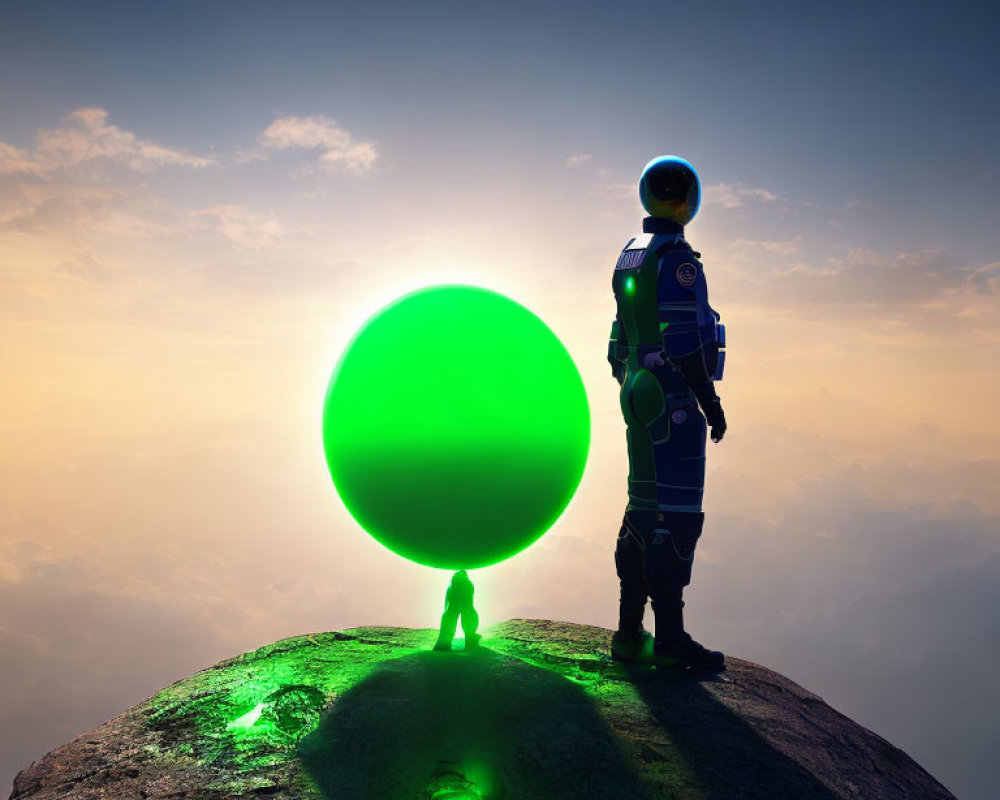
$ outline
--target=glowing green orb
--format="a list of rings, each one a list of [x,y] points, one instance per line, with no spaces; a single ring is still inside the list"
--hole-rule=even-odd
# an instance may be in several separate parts
[[[539,538],[558,518],[575,492],[585,466],[590,436],[589,410],[581,377],[565,347],[537,316],[507,297],[478,287],[449,285],[425,288],[397,300],[369,319],[348,346],[330,380],[323,409],[323,435],[326,458],[335,487],[350,513],[365,530],[393,552],[424,565],[452,569],[483,567],[515,555]]]

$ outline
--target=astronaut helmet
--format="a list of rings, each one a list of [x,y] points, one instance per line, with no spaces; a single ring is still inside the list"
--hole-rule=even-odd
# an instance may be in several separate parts
[[[643,206],[650,216],[656,218],[668,219],[680,225],[686,225],[696,215],[700,202],[700,184],[698,176],[692,165],[684,159],[677,156],[667,155],[652,159],[644,168],[639,183],[639,195]]]

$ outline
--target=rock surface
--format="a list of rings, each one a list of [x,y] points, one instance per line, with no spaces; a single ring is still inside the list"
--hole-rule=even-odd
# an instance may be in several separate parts
[[[117,800],[275,798],[306,800],[523,800],[557,798],[780,798],[917,798],[929,800],[954,797],[902,751],[831,708],[820,698],[768,669],[730,657],[727,671],[715,676],[624,669],[607,660],[610,630],[543,620],[512,620],[493,627],[479,652],[432,653],[436,631],[367,627],[286,639],[196,673],[38,760],[16,777],[11,800]]]

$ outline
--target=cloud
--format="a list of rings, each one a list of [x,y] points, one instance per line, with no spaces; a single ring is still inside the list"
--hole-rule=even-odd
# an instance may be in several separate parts
[[[593,158],[592,154],[586,153],[575,153],[570,155],[565,159],[564,164],[567,168],[573,169],[589,161]]]
[[[11,174],[37,174],[44,171],[43,165],[34,159],[25,151],[0,141],[0,175]]]
[[[721,205],[726,208],[735,208],[744,206],[744,200],[748,198],[764,202],[773,202],[779,199],[777,195],[765,189],[747,187],[740,183],[731,184],[721,183],[708,186],[705,190],[705,203]]]
[[[274,120],[265,131],[261,139],[265,147],[282,150],[297,148],[309,150],[323,150],[318,160],[322,166],[331,170],[341,169],[358,174],[368,171],[378,156],[375,144],[368,141],[356,142],[350,133],[339,126],[335,120],[321,115],[302,117],[282,117]]]
[[[935,321],[951,325],[960,316],[970,323],[974,317],[990,322],[980,307],[1000,292],[1000,262],[977,265],[952,252],[935,249],[891,251],[860,246],[834,248],[818,246],[801,238],[771,241],[738,239],[723,247],[723,253],[713,259],[721,279],[717,284],[746,305],[764,305],[797,315],[814,313],[815,309],[837,307],[849,316],[879,314],[882,319],[907,319],[920,326],[936,326]]]
[[[595,182],[590,185],[590,191],[592,194],[616,200],[624,200],[638,197],[636,184],[631,183],[611,181],[607,181]]]
[[[799,249],[798,240],[786,241],[775,241],[738,239],[733,242],[734,248],[759,252],[770,253],[774,253],[782,255],[791,255],[797,253]]]
[[[61,168],[80,166],[85,163],[104,160],[123,165],[133,171],[148,172],[169,165],[204,167],[215,163],[211,160],[139,138],[133,133],[108,123],[108,112],[102,108],[90,107],[78,109],[66,115],[57,127],[38,131],[36,151],[29,153],[0,141],[0,173],[45,175]]]
[[[96,274],[90,266],[79,264],[79,255],[114,240],[120,249],[122,243],[159,239],[165,241],[185,231],[177,229],[189,221],[185,212],[178,213],[151,191],[149,174],[168,165],[201,169],[217,162],[146,139],[109,122],[106,109],[90,107],[77,109],[65,115],[57,126],[38,131],[33,149],[24,149],[0,141],[0,247],[23,253],[15,262],[35,283],[42,273],[38,268],[27,270],[23,252],[28,246],[26,237],[46,242],[49,253],[60,247],[64,251],[48,262],[57,274],[78,276]],[[108,270],[96,270],[106,277]]]
[[[272,214],[258,211],[243,206],[226,205],[192,211],[190,215],[194,230],[216,232],[229,241],[243,248],[254,250],[264,249],[272,246],[289,234],[286,226]]]
[[[89,283],[105,283],[113,277],[114,271],[90,252],[79,252],[55,266],[54,271],[57,275],[70,276]]]
[[[986,295],[996,296],[1000,293],[1000,261],[974,268],[969,272],[966,283],[969,289]]]
[[[106,184],[88,184],[84,182],[60,181],[47,181],[34,186],[21,186],[10,212],[0,219],[0,230],[6,229],[38,234],[48,234],[69,226],[77,226],[92,231],[103,227],[117,211],[134,214],[135,206],[130,209],[128,193],[123,189]]]
[[[921,302],[943,299],[948,293],[975,287],[972,279],[975,272],[971,266],[954,255],[933,249],[887,253],[856,247],[839,256],[829,256],[822,265],[809,271],[809,278],[813,283],[813,299],[884,303]]]

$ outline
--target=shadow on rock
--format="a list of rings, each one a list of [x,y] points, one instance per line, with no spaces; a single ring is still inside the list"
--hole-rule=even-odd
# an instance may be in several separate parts
[[[703,795],[714,800],[746,800],[782,798],[801,800],[833,800],[839,797],[797,762],[771,745],[750,725],[730,710],[705,688],[704,681],[725,680],[722,676],[699,676],[695,673],[641,670],[629,670],[629,677],[651,714],[665,733]]]
[[[607,799],[641,796],[638,778],[623,756],[615,738],[583,689],[556,673],[486,651],[472,655],[426,652],[386,662],[364,681],[340,696],[324,715],[317,729],[299,743],[299,755],[306,769],[326,796],[340,800],[502,800],[549,800],[554,797]]]

